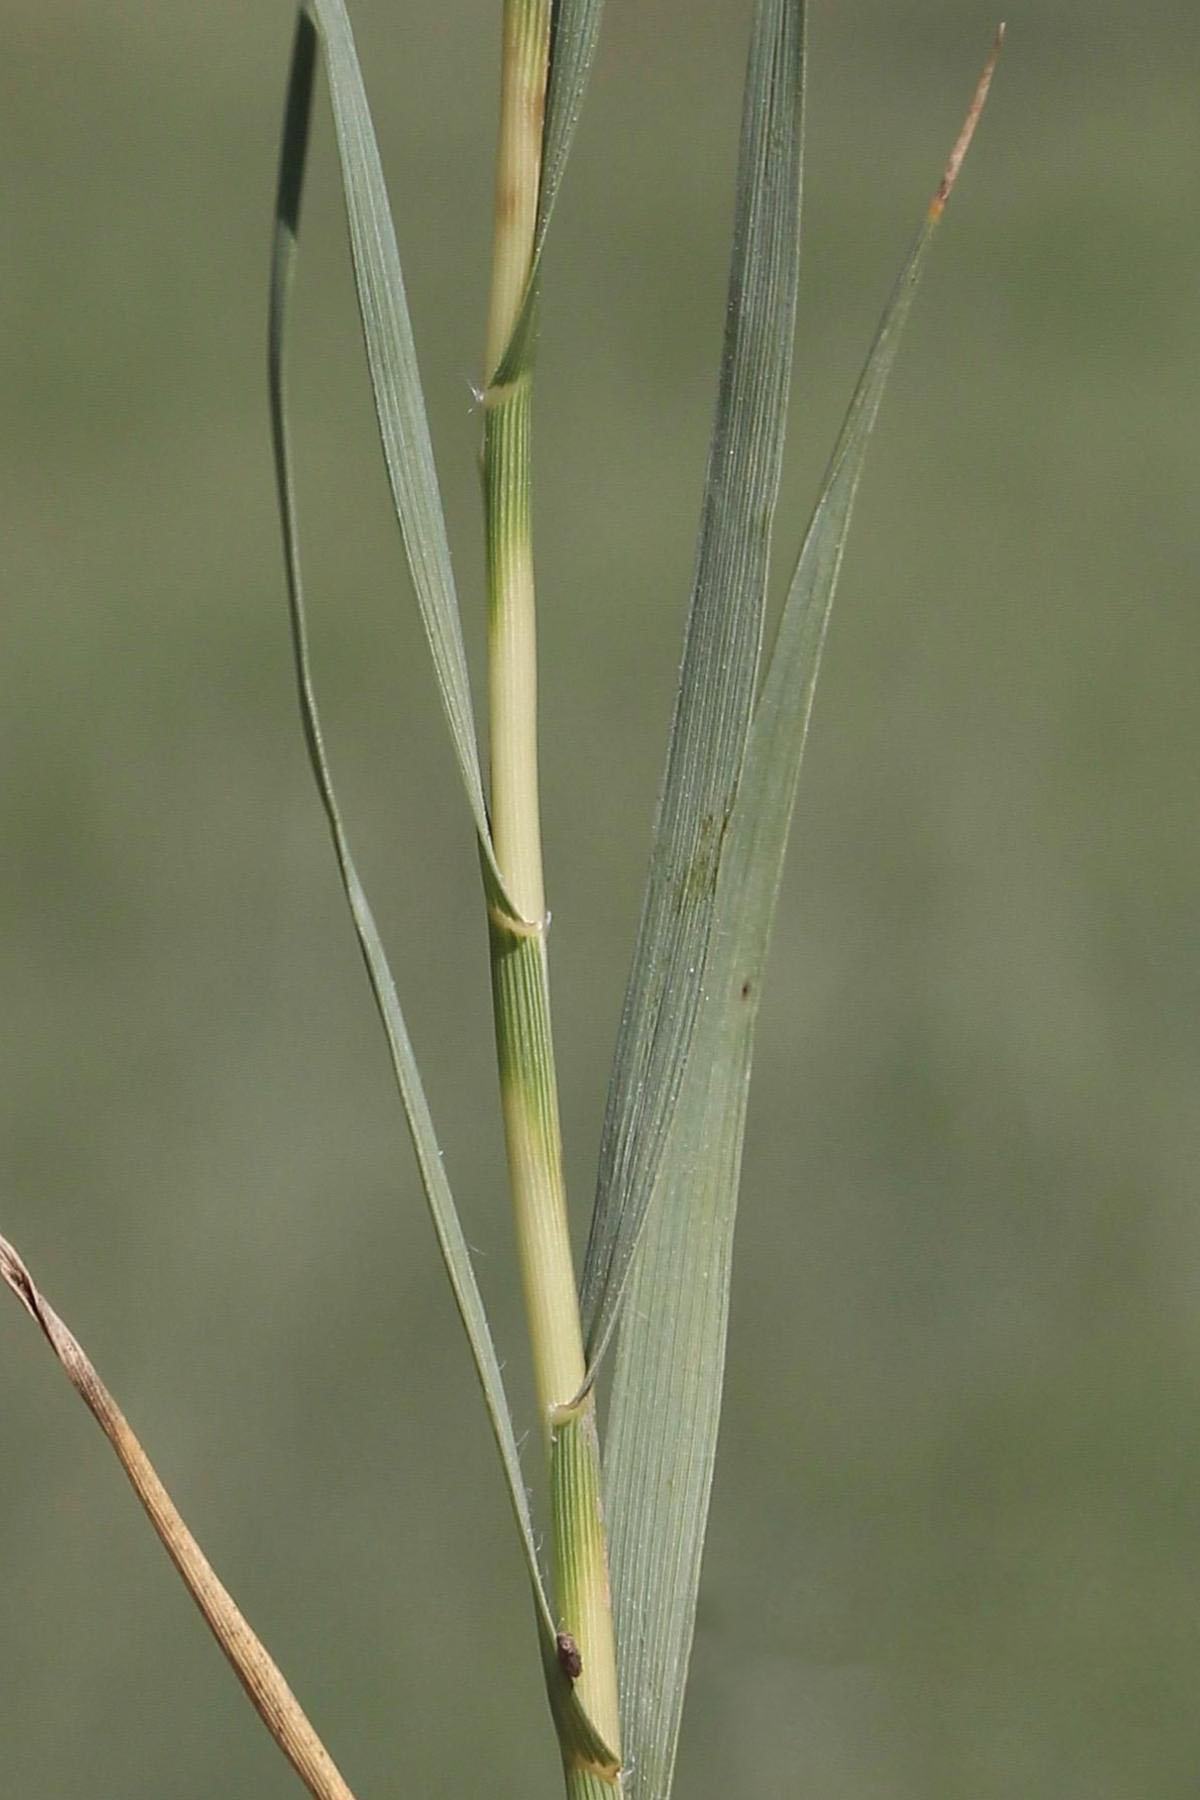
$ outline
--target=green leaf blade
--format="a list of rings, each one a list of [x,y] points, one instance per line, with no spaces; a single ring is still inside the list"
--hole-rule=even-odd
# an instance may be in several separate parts
[[[572,145],[598,40],[604,0],[554,0],[543,140],[542,168],[538,200],[538,219],[535,242],[535,260],[541,253]]]
[[[756,1015],[801,763],[828,620],[865,455],[926,253],[983,102],[995,57],[994,51],[945,176],[887,305],[839,438],[794,574],[751,730],[743,776],[720,863],[713,929],[702,997],[683,1083],[621,1320],[606,1450],[606,1487],[614,1602],[618,1630],[622,1727],[631,1767],[627,1790],[632,1800],[667,1800],[671,1789],[690,1651],[720,1411],[733,1239]]]
[[[287,417],[285,365],[287,303],[296,257],[315,64],[316,32],[304,8],[298,19],[288,86],[271,261],[268,344],[270,416],[298,697],[310,764],[332,838],[343,887],[381,1021],[439,1247],[469,1343],[505,1476],[530,1580],[548,1694],[562,1742],[590,1766],[615,1776],[617,1763],[588,1718],[557,1660],[555,1626],[541,1569],[513,1421],[492,1336],[387,956],[351,851],[328,762],[312,674],[300,556],[298,525]]]
[[[553,0],[537,216],[532,258],[523,298],[508,343],[496,369],[488,372],[489,385],[501,386],[515,380],[532,356],[542,258],[551,217],[573,142],[599,34],[604,0]]]
[[[803,121],[804,7],[800,0],[759,0],[746,76],[728,304],[716,417],[705,485],[699,543],[680,679],[644,903],[608,1095],[596,1198],[580,1293],[592,1372],[612,1332],[680,1089],[696,1016],[713,914],[717,870],[739,782],[752,711],[766,593],[770,539],[782,463],[798,279]]]
[[[518,916],[505,897],[491,842],[460,617],[444,517],[394,227],[380,157],[350,23],[343,0],[306,0],[305,10],[317,26],[324,52],[349,234],[354,279],[374,403],[389,484],[433,664],[441,703],[492,888],[509,916]]]

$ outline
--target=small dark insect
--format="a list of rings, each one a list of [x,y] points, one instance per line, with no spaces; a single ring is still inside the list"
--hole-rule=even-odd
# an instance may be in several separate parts
[[[743,999],[748,998],[751,990],[751,981],[748,979],[742,982],[740,993]]]
[[[573,1682],[578,1679],[582,1671],[582,1659],[577,1642],[570,1632],[560,1631],[556,1635],[556,1651],[559,1664],[569,1679]]]

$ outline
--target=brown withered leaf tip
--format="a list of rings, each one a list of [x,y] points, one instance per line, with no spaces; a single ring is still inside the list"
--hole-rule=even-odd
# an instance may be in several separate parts
[[[934,219],[940,216],[954,186],[984,107],[1005,34],[1005,24],[1001,23],[998,27],[991,51],[978,82],[969,110],[930,208],[930,215]]]
[[[559,1664],[570,1681],[575,1682],[582,1673],[582,1658],[577,1642],[572,1634],[566,1631],[559,1631],[556,1635],[556,1651]]]

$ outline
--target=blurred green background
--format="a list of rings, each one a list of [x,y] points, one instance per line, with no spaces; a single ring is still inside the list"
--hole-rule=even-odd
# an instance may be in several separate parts
[[[1200,1301],[1197,758],[1197,28],[1192,5],[1017,4],[992,103],[935,252],[872,455],[825,663],[761,1035],[745,1174],[725,1422],[677,1792],[874,1800],[1126,1800],[1195,1794],[1200,1752]],[[98,1362],[208,1551],[283,1664],[359,1794],[554,1795],[559,1785],[508,1507],[419,1189],[301,746],[290,677],[264,399],[265,263],[291,6],[8,0],[3,9],[0,531],[4,559],[1,1225]],[[548,264],[539,382],[537,517],[543,614],[545,806],[564,1108],[581,1236],[671,697],[714,391],[748,3],[614,0]],[[519,1403],[528,1404],[497,1129],[475,860],[385,497],[360,351],[324,109],[297,293],[296,412],[318,663],[341,790],[382,920]],[[0,1789],[33,1800],[189,1800],[298,1791],[176,1583],[100,1437],[16,1305],[0,1305]],[[782,577],[878,310],[943,164],[995,23],[995,0],[814,0],[806,242],[793,440],[777,542]],[[360,0],[352,7],[389,173],[477,674],[481,611],[474,413],[487,277],[497,6]]]

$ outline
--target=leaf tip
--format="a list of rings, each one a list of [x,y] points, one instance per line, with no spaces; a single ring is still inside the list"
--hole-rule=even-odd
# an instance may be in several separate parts
[[[990,53],[980,76],[967,114],[929,209],[930,221],[934,222],[940,217],[952,192],[984,108],[1006,31],[1006,24],[1002,21],[998,26]]]

